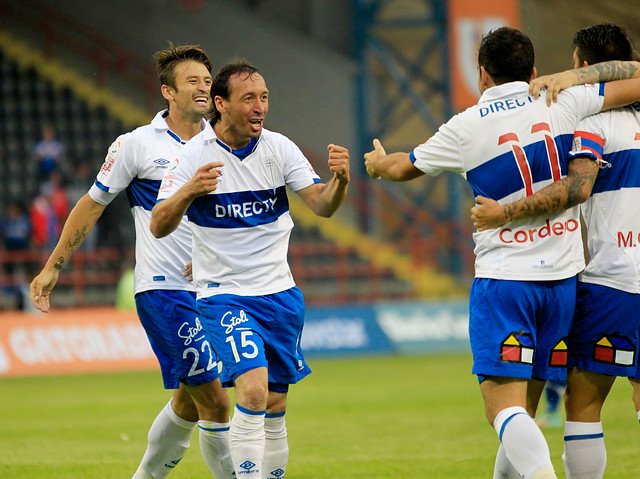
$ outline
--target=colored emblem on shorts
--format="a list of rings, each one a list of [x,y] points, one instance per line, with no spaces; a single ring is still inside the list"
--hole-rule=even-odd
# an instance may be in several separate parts
[[[502,361],[528,364],[532,364],[535,348],[530,334],[519,332],[513,332],[502,342],[501,346],[500,357]]]
[[[608,335],[600,338],[594,346],[594,358],[596,361],[623,366],[631,366],[635,364],[635,352],[633,344],[629,339],[621,336],[612,335]]]
[[[551,352],[550,357],[549,366],[554,367],[566,367],[568,358],[568,350],[567,345],[565,339],[562,339],[555,345]]]

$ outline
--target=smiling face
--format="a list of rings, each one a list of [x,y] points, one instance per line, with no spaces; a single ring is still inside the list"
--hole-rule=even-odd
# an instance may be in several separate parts
[[[170,111],[189,121],[197,121],[209,112],[211,102],[210,91],[212,82],[212,78],[205,65],[196,61],[188,60],[180,62],[176,65],[174,71],[175,85],[162,85],[162,94],[168,103]]]
[[[217,108],[221,115],[221,120],[219,127],[222,139],[228,145],[235,149],[243,147],[253,138],[258,138],[261,133],[268,110],[268,99],[269,93],[264,78],[258,73],[235,73],[229,79],[229,98],[225,99],[220,96],[214,98]]]

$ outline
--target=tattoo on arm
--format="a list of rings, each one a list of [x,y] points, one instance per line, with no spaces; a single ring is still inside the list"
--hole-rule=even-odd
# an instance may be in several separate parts
[[[553,213],[561,210],[567,196],[566,191],[566,186],[564,181],[558,181],[532,195],[505,206],[505,213],[510,221]]]
[[[75,231],[72,237],[68,241],[65,246],[70,256],[84,241],[88,235],[90,229],[87,225],[83,225],[82,227]],[[56,270],[61,271],[66,262],[65,258],[61,255],[53,266]]]
[[[72,252],[76,250],[83,242],[86,238],[88,234],[88,227],[86,224],[76,231],[67,243],[67,249]]]
[[[63,256],[59,257],[57,261],[53,266],[55,270],[61,271],[65,263],[65,260]]]
[[[593,161],[585,159],[577,159],[572,161],[570,174],[562,180],[554,183],[530,196],[505,206],[504,211],[509,221],[536,216],[555,214],[584,202],[590,196],[597,174],[597,166]]]
[[[607,62],[599,63],[578,69],[576,72],[577,77],[580,79],[580,83],[594,83],[611,81],[632,78],[636,73],[637,68],[633,63],[622,61],[609,61]]]

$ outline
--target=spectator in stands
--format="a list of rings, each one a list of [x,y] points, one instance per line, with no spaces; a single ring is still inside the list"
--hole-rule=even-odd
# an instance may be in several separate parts
[[[41,131],[41,139],[33,146],[33,155],[38,163],[38,170],[37,177],[40,182],[47,181],[52,172],[60,169],[65,150],[63,143],[56,137],[56,132],[52,125],[48,124],[43,124]]]
[[[161,84],[161,91],[169,108],[158,113],[151,123],[118,137],[109,148],[104,162],[93,185],[77,202],[66,221],[59,240],[41,272],[31,283],[31,300],[38,309],[46,313],[50,307],[50,295],[57,282],[59,273],[118,194],[126,189],[136,227],[135,301],[138,315],[160,364],[165,388],[173,389],[172,398],[157,416],[149,431],[147,449],[133,479],[152,479],[165,478],[181,460],[189,446],[194,428],[199,427],[201,452],[216,479],[231,479],[233,475],[228,442],[229,420],[229,399],[219,380],[217,359],[211,345],[212,340],[203,327],[198,316],[194,287],[183,275],[183,269],[191,257],[191,234],[185,220],[177,232],[162,240],[154,239],[149,229],[151,213],[164,171],[186,142],[199,133],[205,125],[204,117],[211,107],[211,62],[203,49],[192,45],[172,47],[156,53],[156,62]]]
[[[30,208],[31,235],[31,242],[33,247],[39,250],[49,250],[55,245],[56,235],[56,231],[58,228],[58,219],[52,204],[53,190],[53,186],[48,181],[40,185],[38,194],[32,201]]]
[[[50,175],[48,182],[51,186],[52,193],[51,196],[51,202],[54,213],[56,217],[56,238],[60,235],[64,223],[70,211],[69,201],[62,174],[59,170],[53,170]]]
[[[25,269],[28,263],[24,257],[29,250],[31,230],[29,217],[23,204],[16,200],[11,200],[8,205],[5,217],[0,220],[0,233],[4,249],[3,260],[3,268],[6,279],[4,291],[8,297],[12,298],[10,305],[17,309],[24,309],[26,299],[24,295],[26,289],[26,278],[28,273]]]

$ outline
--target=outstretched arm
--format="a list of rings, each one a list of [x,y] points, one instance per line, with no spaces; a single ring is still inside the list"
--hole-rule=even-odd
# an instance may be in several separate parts
[[[370,177],[377,179],[386,179],[394,181],[407,181],[418,177],[424,175],[424,172],[415,167],[411,161],[409,153],[400,152],[387,155],[379,139],[373,139],[373,145],[374,149],[364,155],[366,170]]]
[[[534,96],[538,96],[541,89],[547,88],[547,104],[557,101],[557,96],[561,90],[577,85],[593,83],[597,83],[636,78],[640,78],[640,62],[634,61],[607,61],[580,68],[543,76],[533,79],[530,83],[530,93]]]
[[[157,203],[152,210],[150,229],[153,235],[157,238],[165,237],[175,230],[179,225],[188,207],[195,198],[205,195],[217,189],[219,178],[222,173],[220,168],[224,164],[221,162],[210,162],[197,169],[193,177],[175,192],[172,196]],[[163,184],[166,180],[166,175],[163,181]]]
[[[481,231],[499,227],[511,221],[544,215],[554,214],[586,201],[590,196],[598,171],[598,164],[590,158],[574,158],[569,164],[568,176],[538,191],[532,195],[509,204],[503,205],[494,200],[480,196],[476,196],[476,205],[471,210],[471,217],[476,228]]]
[[[32,281],[30,287],[30,299],[34,306],[42,312],[47,312],[50,308],[50,295],[57,282],[58,275],[73,253],[84,241],[89,234],[107,206],[96,202],[86,193],[77,203],[70,213],[65,223],[59,240],[42,270]]]
[[[350,178],[350,172],[349,153],[347,149],[338,145],[330,144],[327,148],[329,152],[328,166],[330,170],[333,174],[332,178],[325,184],[318,184],[312,185],[297,192],[303,200],[312,210],[316,215],[327,218],[332,216],[342,203],[346,195]]]

